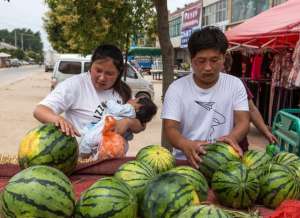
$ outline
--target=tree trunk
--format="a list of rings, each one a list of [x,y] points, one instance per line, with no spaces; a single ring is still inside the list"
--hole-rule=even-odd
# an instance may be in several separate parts
[[[167,0],[153,0],[157,13],[157,28],[158,36],[162,54],[163,74],[162,100],[164,98],[166,90],[172,82],[174,78],[173,63],[174,53],[173,46],[172,46],[169,34],[168,10],[167,7]],[[162,131],[161,143],[164,147],[168,147],[171,151],[171,148],[169,144],[166,139],[165,134],[163,128]]]

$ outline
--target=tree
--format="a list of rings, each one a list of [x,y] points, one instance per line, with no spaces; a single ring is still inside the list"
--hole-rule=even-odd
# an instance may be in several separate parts
[[[22,29],[18,28],[9,31],[5,29],[0,30],[0,40],[10,44],[14,46],[16,42],[16,46],[20,48],[24,47],[24,50],[31,50],[38,53],[41,53],[43,49],[43,46],[41,38],[40,32],[33,32],[32,30],[23,28]]]
[[[151,23],[150,21],[155,15],[152,0],[105,0],[107,1],[93,0],[88,1],[82,0],[75,1],[71,0],[64,0],[60,1],[54,0],[46,0],[50,10],[44,20],[46,30],[53,48],[59,52],[74,52],[78,53],[89,54],[95,47],[101,43],[113,43],[117,45],[123,50],[128,49],[131,36],[141,34],[145,34],[146,30]]]
[[[174,78],[173,64],[174,54],[173,46],[172,46],[169,33],[168,13],[167,4],[167,0],[153,0],[157,13],[157,20],[158,36],[161,48],[162,53],[163,71],[163,94],[162,98],[164,98],[165,93],[167,89],[172,82]],[[162,137],[161,142],[163,146],[171,148],[168,144],[168,143],[165,136],[164,130],[162,128]]]

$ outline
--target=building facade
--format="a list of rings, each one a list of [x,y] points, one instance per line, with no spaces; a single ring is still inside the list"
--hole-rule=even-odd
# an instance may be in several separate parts
[[[243,22],[248,19],[270,8],[278,5],[287,1],[288,0],[202,0],[185,5],[183,8],[179,8],[174,12],[169,14],[169,31],[172,44],[174,48],[175,58],[174,62],[178,67],[182,63],[189,63],[189,60],[187,46],[187,42],[193,30],[212,25],[217,26],[224,31]]]

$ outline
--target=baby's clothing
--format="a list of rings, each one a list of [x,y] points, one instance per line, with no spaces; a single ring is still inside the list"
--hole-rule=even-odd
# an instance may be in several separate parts
[[[100,120],[96,123],[91,123],[89,124],[84,127],[82,136],[79,145],[80,143],[79,150],[80,154],[91,154],[95,155],[97,152],[99,148],[97,146],[101,144],[102,138],[102,132],[104,125],[106,116],[111,116],[117,120],[120,120],[124,118],[135,118],[136,116],[135,110],[133,106],[130,104],[120,104],[113,100],[109,100],[104,104],[102,105],[104,108],[102,119]],[[132,140],[133,136],[132,132],[128,131],[127,131],[124,136],[124,137],[126,141],[125,150],[126,152],[128,148],[128,144],[127,142],[128,140]]]

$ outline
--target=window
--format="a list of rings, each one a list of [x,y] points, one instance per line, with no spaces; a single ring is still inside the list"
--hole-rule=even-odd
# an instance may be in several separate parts
[[[227,19],[227,0],[221,0],[204,8],[203,11],[202,26],[214,25],[214,24],[228,20]]]
[[[85,62],[84,65],[84,71],[85,73],[89,71],[90,67],[90,62]]]
[[[272,6],[274,6],[278,5],[287,1],[288,0],[273,0],[273,2]]]
[[[181,17],[178,17],[174,19],[169,21],[169,29],[170,37],[175,37],[180,36],[181,30]]]
[[[127,65],[128,66],[127,71],[127,76],[126,77],[128,78],[137,79],[137,77],[136,73],[132,67]]]
[[[227,19],[227,0],[222,0],[216,3],[216,23],[226,21]]]
[[[68,74],[80,74],[81,72],[81,62],[69,61],[61,61],[59,65],[59,69],[58,69],[61,73]]]
[[[269,0],[232,0],[232,9],[231,20],[232,22],[241,21],[247,19],[256,15],[268,9],[269,7]]]

